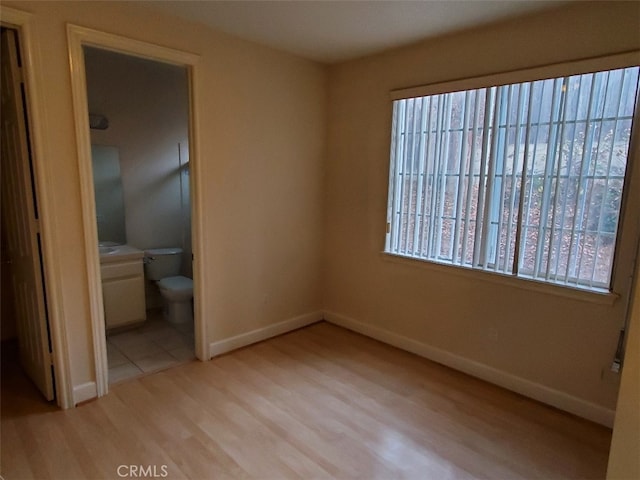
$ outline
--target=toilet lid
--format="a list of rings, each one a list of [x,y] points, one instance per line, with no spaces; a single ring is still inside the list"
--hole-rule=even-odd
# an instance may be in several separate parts
[[[182,276],[173,276],[164,278],[158,282],[158,286],[162,289],[177,291],[184,291],[193,289],[193,280],[189,278]]]

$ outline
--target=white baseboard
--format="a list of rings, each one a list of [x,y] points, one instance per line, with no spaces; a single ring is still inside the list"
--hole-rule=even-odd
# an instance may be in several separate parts
[[[369,325],[337,313],[324,311],[324,319],[329,322],[418,355],[499,386],[597,423],[612,428],[614,419],[615,411],[584,400],[561,391],[531,381],[449,352],[374,326]]]
[[[245,346],[268,339],[275,336],[283,334],[296,329],[304,327],[322,320],[323,316],[323,311],[316,311],[286,320],[222,340],[210,343],[209,348],[210,357],[214,357]]]
[[[74,405],[78,405],[78,404],[97,397],[97,386],[96,382],[87,382],[73,387],[73,399]]]

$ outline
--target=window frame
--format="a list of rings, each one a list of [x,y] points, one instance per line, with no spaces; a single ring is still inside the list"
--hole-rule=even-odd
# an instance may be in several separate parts
[[[634,115],[628,154],[627,170],[625,175],[609,290],[594,290],[575,285],[564,285],[521,276],[435,261],[430,259],[407,256],[392,252],[389,244],[392,212],[389,198],[395,179],[391,169],[392,156],[389,155],[388,181],[383,258],[391,261],[429,267],[439,271],[465,275],[478,280],[486,280],[588,301],[611,304],[626,293],[631,285],[631,280],[635,274],[636,248],[640,240],[640,164],[640,112],[640,103]],[[520,83],[636,66],[640,66],[640,50],[532,67],[480,76],[451,80],[390,91],[389,152],[393,143],[393,101],[398,100]]]

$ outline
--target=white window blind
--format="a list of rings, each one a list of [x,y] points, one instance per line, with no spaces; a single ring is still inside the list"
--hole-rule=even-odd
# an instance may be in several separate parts
[[[609,289],[634,112],[638,93],[639,67],[629,68],[398,100],[393,102],[393,116],[386,252],[419,259],[509,274],[565,285],[597,290]]]

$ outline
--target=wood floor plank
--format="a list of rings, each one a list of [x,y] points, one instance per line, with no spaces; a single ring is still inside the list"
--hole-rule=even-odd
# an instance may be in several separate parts
[[[188,425],[192,434],[187,443],[189,447],[201,458],[200,463],[206,467],[205,471],[200,474],[201,478],[232,479],[245,479],[251,477],[225,450],[220,444],[221,440],[219,433],[225,427],[219,423],[212,423],[203,412],[202,407],[182,389],[180,385],[173,376],[159,374],[146,377],[143,382],[151,395],[164,400],[166,408],[180,421]]]
[[[118,433],[121,455],[113,459],[113,472],[117,474],[116,469],[121,465],[166,465],[179,478],[184,478],[179,466],[174,463],[169,453],[163,446],[164,438],[158,438],[153,435],[154,425],[147,423],[136,415],[136,412],[123,402],[118,393],[118,389],[114,388],[112,393],[96,401],[82,407],[99,408]],[[128,384],[122,384],[123,388]]]
[[[423,418],[423,426],[415,415],[411,415],[410,404],[404,405],[405,398],[369,379],[359,376],[336,360],[323,357],[321,351],[316,347],[320,360],[316,362],[325,373],[323,381],[328,383],[334,396],[339,396],[356,407],[379,419],[386,427],[392,427],[394,432],[427,450],[447,462],[477,477],[486,478],[490,474],[497,474],[502,478],[519,478],[514,472],[506,469],[500,464],[493,465],[485,472],[484,467],[486,460],[477,450],[468,446],[469,441],[468,434],[463,425],[450,425],[445,417],[437,410],[430,412],[426,410],[418,410],[418,415]],[[336,383],[336,379],[343,379],[347,381]],[[309,348],[305,346],[304,351],[310,352]],[[290,345],[282,344],[287,349]],[[457,464],[452,461],[457,458]]]
[[[449,465],[442,465],[434,455],[413,443],[406,437],[401,437],[396,433],[389,435],[387,426],[365,412],[327,394],[329,390],[314,380],[315,372],[308,371],[302,374],[289,367],[282,367],[279,362],[272,362],[279,357],[276,349],[270,349],[267,343],[253,349],[245,349],[234,357],[248,367],[252,365],[261,376],[254,380],[258,389],[277,388],[275,395],[284,402],[291,404],[290,398],[292,394],[298,397],[291,412],[300,421],[317,416],[323,417],[322,428],[327,431],[326,435],[337,434],[356,444],[360,443],[369,450],[375,453],[379,460],[386,464],[386,468],[393,470],[393,478],[400,476],[415,478],[424,475],[434,478],[463,478],[467,476],[464,472]],[[286,386],[295,378],[296,386],[292,393]],[[387,443],[387,448],[379,449],[380,442]]]
[[[32,386],[3,359],[0,473],[4,479],[119,479],[118,468],[155,468],[158,475],[166,471],[168,479],[329,479],[333,478],[392,479],[579,479],[604,478],[611,434],[609,430],[408,353],[323,322],[204,362],[194,362],[116,385],[107,396],[68,411],[61,411],[41,400]]]
[[[61,418],[61,423],[65,423],[72,447],[75,451],[75,445],[82,444],[86,447],[85,455],[94,463],[99,473],[92,478],[109,478],[119,464],[127,465],[135,462],[137,456],[129,448],[124,453],[121,449],[123,440],[103,412],[97,405],[90,403],[68,412],[66,416]]]
[[[222,357],[214,367],[216,380],[224,382],[230,393],[234,396],[236,404],[243,406],[248,416],[242,419],[242,425],[246,428],[255,429],[256,433],[267,438],[268,432],[275,432],[301,449],[303,454],[310,455],[326,470],[330,472],[342,471],[349,476],[357,476],[360,472],[353,467],[353,459],[349,456],[350,452],[345,452],[328,439],[322,437],[319,432],[315,421],[310,425],[297,421],[288,411],[291,405],[271,401],[272,391],[261,391],[252,387],[248,378],[244,377],[231,356]],[[252,416],[268,429],[259,428],[257,423],[251,420]],[[288,456],[284,456],[282,460],[288,460]]]
[[[323,458],[324,462],[331,462],[334,469],[345,472],[348,476],[368,478],[392,478],[396,472],[362,444],[346,437],[344,426],[327,417],[322,410],[307,413],[311,415],[296,415],[302,405],[299,397],[293,394],[278,395],[279,389],[275,383],[259,378],[258,373],[247,368],[237,361],[236,357],[228,356],[224,369],[239,373],[243,380],[242,384],[238,383],[236,386],[239,396],[252,396],[252,407],[257,415],[273,429],[283,429],[284,433],[294,438],[296,444],[308,446]],[[308,420],[315,417],[314,428],[308,428]],[[286,405],[287,409],[282,409],[279,405]],[[260,394],[265,391],[269,393],[264,396]],[[296,390],[300,387],[296,384]]]
[[[261,427],[245,408],[244,402],[229,391],[220,374],[215,369],[215,365],[209,365],[206,369],[196,368],[186,371],[174,378],[178,386],[198,400],[198,404],[206,416],[199,424],[207,429],[212,438],[216,439],[227,454],[253,478],[264,476],[276,476],[282,478],[293,478],[297,476],[294,470],[284,461],[279,453],[288,449],[288,442]]]
[[[20,436],[13,420],[9,419],[2,421],[2,443],[0,461],[2,468],[2,474],[9,478],[33,478],[34,474],[28,458],[24,453]]]
[[[249,474],[221,447],[218,433],[228,427],[218,422],[210,425],[207,418],[202,415],[202,408],[200,404],[185,396],[185,391],[181,389],[181,385],[171,376],[162,374],[146,377],[141,381],[149,392],[150,400],[154,398],[161,399],[161,403],[164,407],[163,415],[173,415],[179,421],[189,427],[190,433],[189,443],[191,448],[195,449],[202,458],[201,463],[207,466],[207,470],[198,474],[202,478],[250,478]],[[234,441],[241,445],[241,438],[236,437]]]
[[[404,361],[415,361],[445,373],[443,398],[450,400],[456,432],[468,443],[472,437],[467,429],[469,420],[477,422],[488,415],[466,415],[465,411],[478,405],[482,408],[494,404],[503,406],[496,410],[501,414],[492,419],[492,423],[503,421],[504,426],[497,432],[509,431],[502,442],[505,454],[514,443],[520,442],[524,459],[518,460],[518,467],[530,457],[531,444],[523,442],[523,432],[518,432],[518,425],[523,424],[524,431],[529,436],[536,428],[536,423],[528,421],[536,416],[552,418],[542,425],[547,436],[532,444],[545,447],[547,452],[556,453],[550,459],[543,455],[535,460],[539,464],[542,458],[552,465],[546,477],[553,478],[558,466],[570,463],[565,461],[555,462],[554,457],[572,454],[571,450],[559,448],[557,438],[562,436],[566,429],[556,429],[558,423],[567,420],[584,434],[583,438],[597,439],[595,449],[581,441],[571,443],[571,445],[581,444],[573,454],[586,457],[578,464],[584,466],[583,470],[568,474],[568,478],[589,478],[592,469],[598,467],[595,477],[603,477],[608,447],[609,431],[598,426],[491,385],[400,351],[364,338],[366,345],[382,348],[382,352],[400,354]],[[334,339],[323,346],[312,336],[301,337],[301,347],[305,353],[303,358],[311,358],[313,354],[327,352],[321,364],[324,369],[331,367],[330,376],[340,378],[352,375],[350,382],[363,382],[358,385],[358,389],[366,389],[374,397],[385,399],[390,393],[389,379],[381,378],[383,373],[368,366],[374,359],[361,356],[355,361],[352,355],[344,353],[362,341],[363,337],[349,333],[353,338],[344,349],[340,344],[345,338]],[[481,448],[489,447],[501,437],[494,437],[493,442],[487,442],[481,435],[491,433],[491,422],[481,429],[476,444],[480,443]],[[493,398],[491,403],[479,401],[473,394],[480,390],[487,390]],[[285,336],[273,341],[272,345],[289,347],[296,342],[288,342]],[[349,370],[349,362],[359,372],[366,372],[364,378]],[[439,419],[435,419],[436,423],[429,421],[429,430],[436,430]],[[432,398],[421,413],[425,414],[434,403]],[[381,390],[371,390],[371,383],[377,383]],[[440,417],[447,412],[440,406],[438,411]],[[430,386],[420,393],[428,392],[434,387]],[[398,398],[391,401],[398,405]],[[513,409],[514,404],[522,408]],[[383,387],[379,382],[388,383]]]

